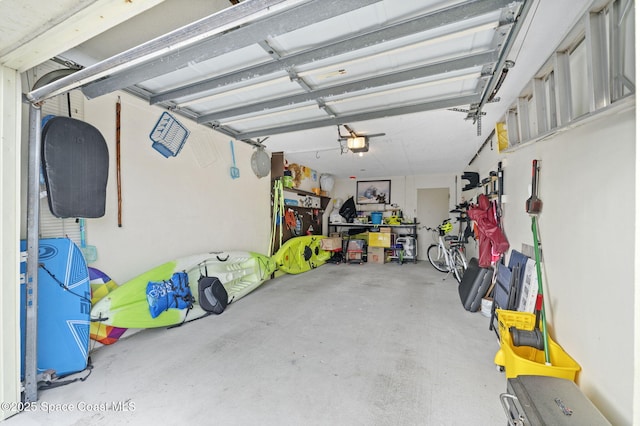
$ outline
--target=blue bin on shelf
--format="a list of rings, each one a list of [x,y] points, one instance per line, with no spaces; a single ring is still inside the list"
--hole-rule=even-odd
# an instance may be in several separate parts
[[[382,224],[382,212],[372,212],[371,215],[371,220],[372,224]]]

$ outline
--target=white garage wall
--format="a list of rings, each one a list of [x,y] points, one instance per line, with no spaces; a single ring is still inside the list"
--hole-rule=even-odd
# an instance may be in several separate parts
[[[115,140],[115,108],[118,95],[109,95],[85,102],[85,121],[97,127],[107,141],[110,158],[106,213],[104,217],[97,219],[87,219],[87,244],[97,246],[98,261],[92,265],[106,272],[118,283],[122,283],[155,266],[177,257],[209,251],[248,250],[267,254],[269,242],[270,220],[270,182],[268,177],[258,179],[252,171],[249,160],[254,150],[245,143],[234,141],[237,166],[240,170],[240,178],[230,178],[231,154],[228,137],[178,116],[176,117],[192,131],[182,151],[175,157],[165,158],[152,148],[149,134],[163,111],[127,94],[121,93],[121,166],[122,188],[122,228],[117,223],[116,155]]]
[[[544,260],[543,275],[545,305],[551,335],[582,367],[578,380],[579,386],[613,424],[632,424],[633,414],[634,358],[634,318],[635,176],[635,107],[612,114],[599,114],[578,126],[508,154],[485,150],[475,165],[479,170],[496,168],[498,161],[503,160],[505,185],[504,226],[512,248],[520,250],[522,244],[533,245],[530,216],[524,211],[531,183],[531,163],[534,158],[541,160],[539,195],[543,202],[542,212],[539,216],[539,227]]]

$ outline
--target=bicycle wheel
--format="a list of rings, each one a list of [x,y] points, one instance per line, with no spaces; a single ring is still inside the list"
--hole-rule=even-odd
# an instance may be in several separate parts
[[[429,261],[435,269],[441,272],[445,273],[449,271],[447,265],[444,251],[440,249],[439,245],[433,244],[428,247],[427,252],[427,256]]]
[[[466,261],[462,255],[459,250],[453,250],[452,252],[454,264],[454,271],[453,269],[454,276],[459,283],[461,282],[463,276],[467,266]]]
[[[466,271],[468,264],[466,257],[466,252],[463,245],[463,247],[459,250],[460,257],[463,267],[464,271]]]

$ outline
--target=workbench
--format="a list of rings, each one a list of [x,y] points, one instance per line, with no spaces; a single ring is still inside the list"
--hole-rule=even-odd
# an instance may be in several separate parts
[[[420,223],[416,222],[395,225],[366,223],[348,223],[339,222],[335,223],[329,223],[329,233],[341,233],[346,232],[349,236],[364,232],[379,232],[381,228],[390,228],[391,232],[401,238],[413,237],[415,243],[413,250],[413,255],[398,256],[398,249],[392,246],[384,249],[391,251],[391,258],[399,261],[410,260],[417,263],[417,241],[418,237],[417,230]]]

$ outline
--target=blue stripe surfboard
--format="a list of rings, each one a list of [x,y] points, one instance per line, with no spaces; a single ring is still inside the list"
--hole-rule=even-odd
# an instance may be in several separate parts
[[[80,250],[72,241],[66,238],[57,238],[53,239],[40,239],[39,245],[38,292],[37,345],[37,364],[38,374],[50,369],[60,376],[84,370],[87,365],[89,346],[89,321],[91,293],[88,268]],[[21,265],[21,349],[22,357],[21,376],[24,380],[24,367],[26,336],[26,287],[25,283],[26,269],[26,262],[22,261]],[[22,259],[26,259],[26,241],[21,241]]]

